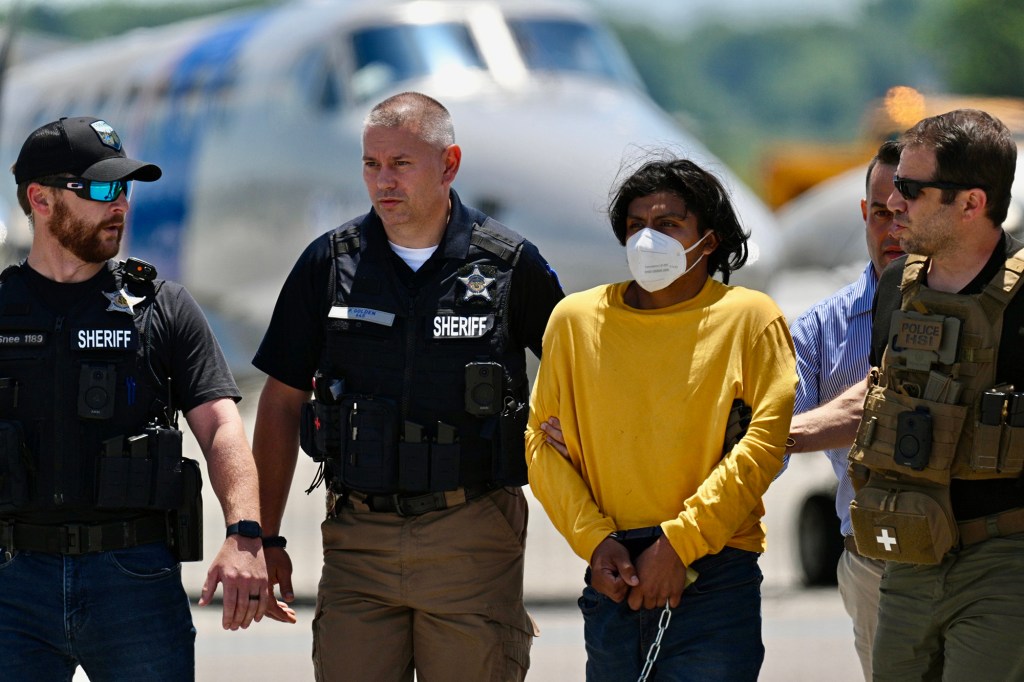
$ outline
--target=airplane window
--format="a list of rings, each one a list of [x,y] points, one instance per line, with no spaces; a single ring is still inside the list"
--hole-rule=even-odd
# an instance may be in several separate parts
[[[321,49],[316,49],[303,56],[296,65],[295,73],[299,86],[309,103],[320,110],[328,112],[336,110],[340,106],[342,97],[337,84],[337,78],[335,70],[326,52]]]
[[[368,97],[380,90],[400,81],[432,74],[486,68],[465,24],[455,23],[438,23],[434,24],[385,26],[367,28],[353,33],[352,40],[356,69],[354,88],[359,96]]]
[[[533,70],[555,72],[564,71],[588,74],[635,86],[640,86],[639,78],[630,65],[618,43],[609,35],[595,26],[569,20],[547,19],[510,19],[508,23],[528,67]]]

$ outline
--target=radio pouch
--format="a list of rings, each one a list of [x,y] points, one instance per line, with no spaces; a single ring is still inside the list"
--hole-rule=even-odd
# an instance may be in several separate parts
[[[173,539],[171,548],[179,562],[198,561],[203,559],[203,509],[201,492],[202,486],[202,477],[199,463],[189,458],[182,458],[181,465],[182,494],[180,505],[169,513],[168,518]]]
[[[493,479],[495,483],[506,486],[522,486],[528,483],[525,449],[525,433],[529,415],[529,405],[508,398],[498,420],[498,434],[496,451],[493,457]]]
[[[959,541],[958,528],[953,515],[948,487],[916,481],[912,482],[887,478],[872,472],[866,484],[857,491],[850,507],[852,524],[858,551],[864,557],[915,564],[938,564]]]

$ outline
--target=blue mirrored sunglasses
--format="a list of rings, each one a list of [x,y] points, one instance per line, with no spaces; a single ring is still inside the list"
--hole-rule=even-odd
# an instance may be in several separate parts
[[[36,180],[35,182],[42,185],[71,191],[81,198],[94,201],[107,203],[115,201],[123,192],[127,201],[131,199],[132,181],[128,180],[102,181],[97,181],[78,178],[58,178],[54,180]]]

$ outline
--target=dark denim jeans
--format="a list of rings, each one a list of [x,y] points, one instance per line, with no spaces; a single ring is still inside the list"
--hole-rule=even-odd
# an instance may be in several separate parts
[[[699,573],[698,581],[686,589],[663,637],[659,655],[648,680],[681,682],[756,681],[764,656],[761,634],[760,587],[762,575],[757,562],[759,554],[727,547],[718,553],[701,558],[691,566]],[[638,679],[650,646],[654,642],[663,608],[631,610],[626,600],[618,604],[587,585],[578,602],[584,617],[587,656],[586,679],[590,682],[622,682]]]
[[[75,556],[24,551],[16,554],[8,561],[0,553],[0,678],[14,680],[70,681],[79,663],[93,682],[136,680],[143,681],[191,682],[194,678],[194,630],[187,596],[180,581],[180,566],[164,544],[151,544],[129,549]]]

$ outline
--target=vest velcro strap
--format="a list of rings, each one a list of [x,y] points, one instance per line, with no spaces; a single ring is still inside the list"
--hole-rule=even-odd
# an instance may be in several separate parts
[[[990,348],[963,348],[961,352],[961,361],[973,363],[989,363],[995,361],[996,354],[994,349]]]
[[[9,543],[6,547],[8,551],[33,551],[72,555],[77,555],[128,548],[155,542],[168,542],[167,517],[160,515],[109,523],[87,524],[40,525],[10,521],[0,522],[0,537]]]
[[[965,547],[981,542],[994,537],[1000,537],[1017,533],[1024,533],[1024,508],[1016,508],[996,514],[958,523],[961,545]]]

